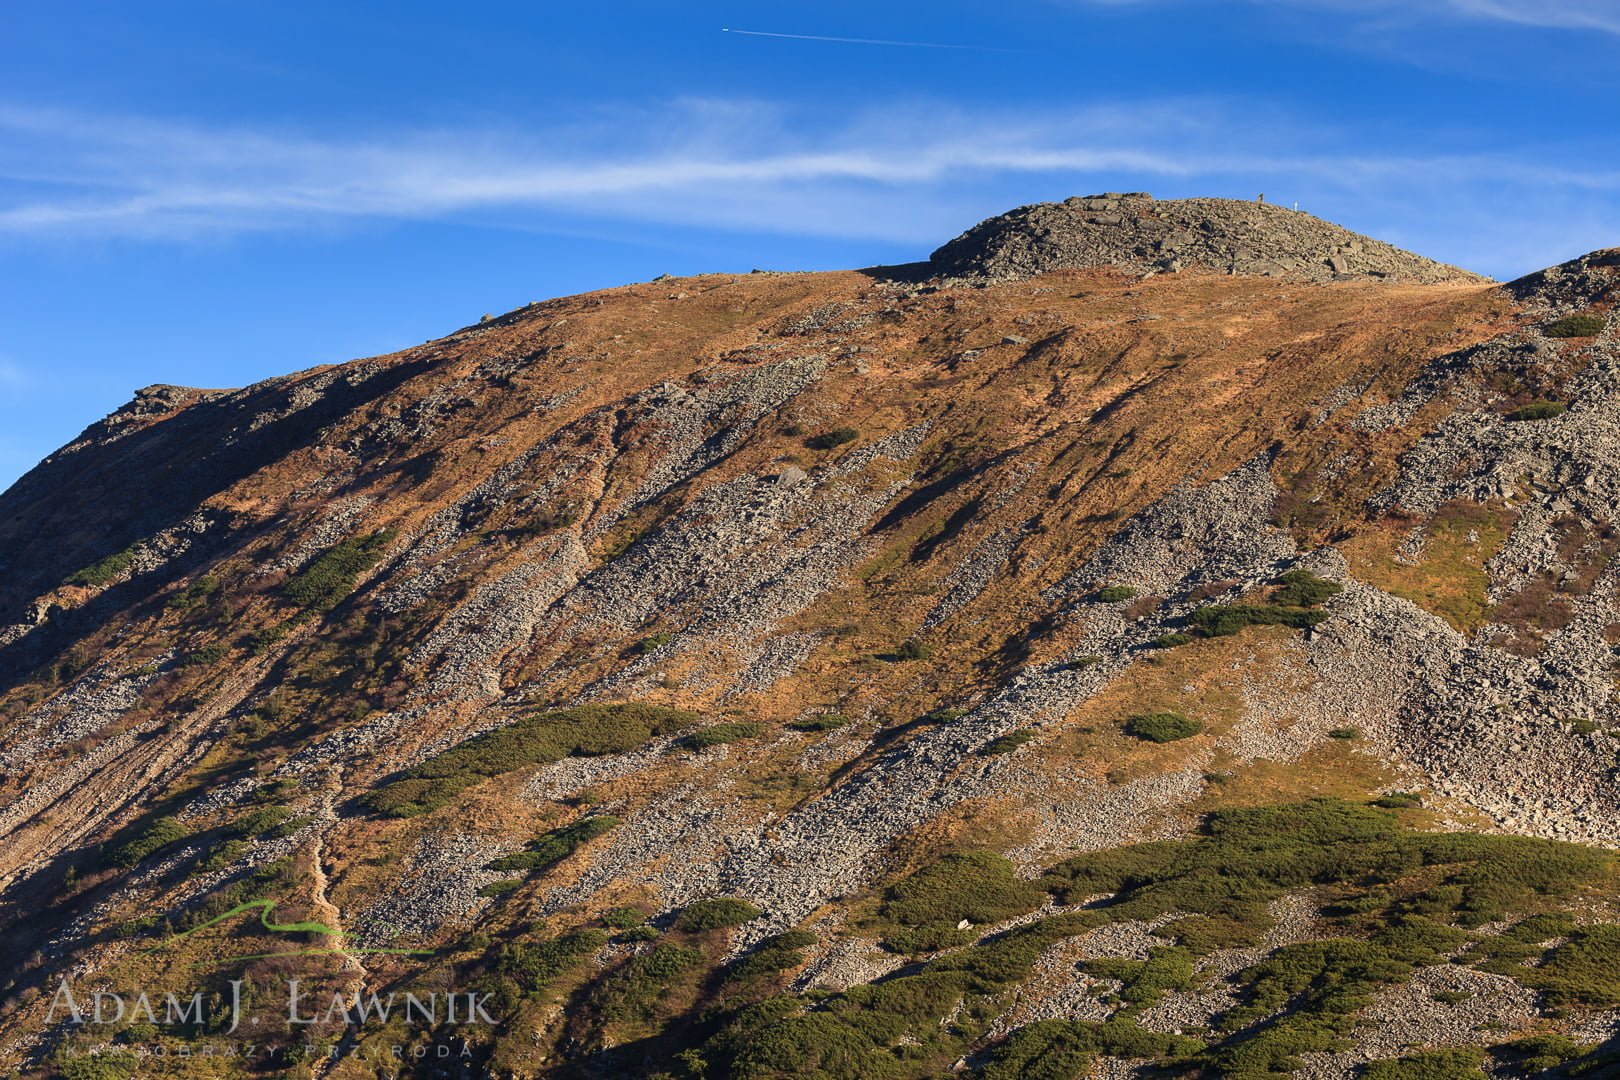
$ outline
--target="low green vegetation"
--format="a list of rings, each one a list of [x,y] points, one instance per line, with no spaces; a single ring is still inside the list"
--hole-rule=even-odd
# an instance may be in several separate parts
[[[572,526],[578,521],[582,510],[580,505],[572,501],[564,501],[538,510],[519,527],[519,531],[531,534],[544,534]]]
[[[1133,587],[1121,585],[1111,585],[1100,588],[1096,594],[1096,599],[1101,602],[1108,603],[1117,603],[1135,598],[1138,594],[1137,590]]]
[[[724,744],[758,737],[763,730],[760,724],[752,722],[723,722],[698,729],[685,737],[682,741],[684,745],[691,749],[701,750]]]
[[[1534,1074],[1554,1068],[1591,1052],[1594,1046],[1554,1033],[1548,1033],[1525,1037],[1491,1047],[1492,1056],[1524,1073]]]
[[[516,980],[526,991],[540,990],[565,972],[608,944],[608,935],[599,929],[577,929],[543,941],[514,943],[503,947],[496,964],[497,971]]]
[[[538,713],[466,741],[402,773],[398,778],[361,798],[370,810],[392,817],[409,817],[445,806],[462,791],[488,778],[571,756],[590,756],[628,752],[641,746],[656,735],[692,726],[701,719],[694,713],[665,707],[637,704],[580,706]]]
[[[613,929],[628,929],[645,924],[647,917],[645,913],[636,907],[628,906],[620,906],[608,910],[600,917],[603,924]]]
[[[1582,314],[1563,317],[1550,324],[1541,331],[1545,336],[1555,338],[1575,338],[1596,336],[1605,329],[1607,322],[1605,316],[1594,314]]]
[[[524,884],[523,879],[513,878],[495,880],[483,886],[478,889],[478,895],[489,898],[495,898],[515,890]]]
[[[166,606],[174,610],[189,611],[205,605],[219,590],[222,584],[218,578],[205,575],[195,579],[186,586],[169,597]]]
[[[1198,735],[1203,729],[1202,723],[1172,711],[1159,712],[1134,715],[1128,718],[1124,726],[1125,733],[1140,739],[1157,743],[1176,741]]]
[[[1486,1058],[1485,1052],[1476,1048],[1451,1048],[1423,1051],[1398,1059],[1388,1059],[1370,1062],[1361,1074],[1364,1080],[1484,1080],[1486,1074],[1483,1069]]]
[[[1156,648],[1163,649],[1175,648],[1189,644],[1196,640],[1192,635],[1182,632],[1172,632],[1160,636],[1152,640],[1151,645]]]
[[[1505,414],[1504,419],[1508,422],[1520,422],[1548,419],[1563,415],[1567,410],[1567,405],[1559,402],[1541,400],[1526,405]]]
[[[294,870],[293,859],[282,858],[253,867],[241,876],[218,888],[199,901],[169,916],[168,921],[170,929],[179,934],[202,926],[249,901],[260,900],[280,893],[291,884]]]
[[[829,712],[793,721],[787,726],[792,730],[804,732],[823,732],[837,729],[849,723],[849,717],[841,713]]]
[[[988,852],[953,853],[911,874],[888,889],[880,911],[886,948],[902,953],[920,953],[968,943],[977,935],[959,927],[961,923],[980,925],[992,924],[1024,914],[1041,904],[1046,892],[1038,883],[1017,879],[1012,863],[1003,856]]]
[[[524,851],[497,859],[488,865],[490,869],[502,872],[545,869],[567,858],[587,842],[610,832],[622,823],[620,819],[609,814],[589,817],[546,833],[527,844]]]
[[[1310,628],[1326,620],[1327,614],[1315,608],[1342,590],[1341,584],[1298,570],[1284,574],[1266,604],[1210,605],[1194,611],[1188,619],[1190,626],[1205,637],[1229,636],[1253,625],[1280,625],[1295,628]]]
[[[645,1022],[655,1018],[660,1005],[682,981],[695,976],[703,964],[703,954],[695,948],[674,942],[661,942],[612,971],[597,984],[589,1000],[599,1019],[612,1023],[630,1023]]]
[[[799,967],[805,959],[802,949],[816,943],[816,935],[807,931],[797,930],[774,935],[762,941],[756,950],[732,964],[726,972],[726,979],[733,981],[744,981]]]
[[[1359,1012],[1379,986],[1402,981],[1416,966],[1443,962],[1448,952],[1469,941],[1468,928],[1602,892],[1614,881],[1615,857],[1605,852],[1530,838],[1459,833],[1424,833],[1403,829],[1393,812],[1329,799],[1292,806],[1221,811],[1209,817],[1201,840],[1143,844],[1075,859],[1054,869],[1046,880],[1066,903],[1101,893],[1114,893],[1109,917],[1142,919],[1184,913],[1158,932],[1198,954],[1214,948],[1254,944],[1271,923],[1266,905],[1291,889],[1310,887],[1339,894],[1325,909],[1345,936],[1284,947],[1238,976],[1247,1002],[1221,1019],[1228,1038],[1200,1056],[1221,1075],[1263,1075],[1296,1067],[1297,1053],[1341,1047]],[[1555,948],[1542,967],[1514,972],[1564,1002],[1597,1004],[1620,992],[1620,956],[1594,927],[1591,941],[1573,948],[1561,968]]]
[[[639,528],[629,528],[616,533],[606,538],[601,544],[601,559],[604,564],[611,562],[623,556],[646,534],[646,530]]]
[[[857,440],[860,432],[851,427],[840,427],[813,436],[805,440],[805,445],[812,449],[821,450],[830,450]]]
[[[1184,946],[1151,947],[1145,960],[1110,957],[1098,958],[1087,965],[1088,972],[1098,977],[1117,980],[1122,984],[1117,998],[1129,1009],[1144,1008],[1155,1003],[1168,991],[1190,989],[1194,983],[1193,952]]]
[[[644,655],[658,650],[673,641],[675,636],[673,632],[665,631],[651,635],[639,642],[636,648],[639,653]]]
[[[233,866],[250,850],[250,844],[240,839],[226,839],[209,850],[205,858],[198,863],[198,870],[202,872],[212,872]]]
[[[192,832],[176,818],[168,815],[154,820],[134,836],[115,847],[107,856],[106,861],[114,866],[127,869],[135,866],[147,858],[192,836]]]
[[[928,659],[932,654],[932,648],[914,639],[908,639],[895,650],[893,657],[898,660],[905,661]]]
[[[226,828],[223,835],[237,839],[249,839],[279,828],[286,824],[291,818],[290,812],[280,805],[265,805],[256,808],[243,817]]]
[[[990,755],[1002,755],[1011,753],[1036,738],[1037,733],[1034,729],[1022,728],[1002,735],[993,740],[985,746],[984,753]]]
[[[222,642],[215,642],[198,648],[184,655],[178,662],[178,666],[183,668],[200,667],[211,667],[222,661],[229,653],[229,646]]]
[[[735,898],[712,898],[698,901],[685,907],[675,921],[675,928],[684,932],[697,933],[734,926],[760,917],[761,910],[747,901]]]
[[[308,611],[325,612],[334,609],[352,592],[360,576],[380,561],[387,546],[398,535],[395,529],[384,529],[362,537],[352,537],[325,551],[283,584],[281,591],[286,598],[299,607]]]
[[[1131,1022],[1097,1022],[1055,1019],[1034,1022],[1015,1031],[992,1051],[989,1062],[979,1074],[982,1080],[1069,1080],[1086,1075],[1099,1054],[1129,1059],[1182,1059],[1203,1048],[1203,1044],[1190,1038],[1148,1032]]]
[[[69,576],[63,584],[100,588],[107,585],[129,570],[141,545],[137,543],[118,552],[107,556]]]
[[[728,963],[726,931],[762,916],[743,898],[719,897],[690,903],[661,935],[638,907],[611,908],[588,928],[520,936],[494,951],[485,937],[472,964],[518,1009],[530,993],[567,1018],[557,1037],[585,1047],[581,1072],[624,1076],[624,1046],[679,1076],[908,1080],[947,1075],[963,1057],[986,1079],[1083,1077],[1105,1056],[1146,1063],[1152,1075],[1251,1078],[1287,1075],[1307,1055],[1350,1047],[1368,1003],[1421,968],[1448,963],[1509,977],[1568,1013],[1620,1006],[1620,925],[1604,921],[1620,880],[1620,858],[1608,851],[1524,837],[1415,830],[1412,800],[1391,796],[1383,806],[1332,799],[1216,811],[1188,838],[1138,843],[1067,859],[1030,880],[998,853],[948,852],[895,880],[840,931],[876,939],[910,961],[883,979],[836,992],[785,989],[817,937],[804,928],[777,933]],[[992,1040],[986,1034],[1052,947],[1103,926],[1153,924],[1156,942],[1133,958],[1088,955],[1074,962],[1115,1015],[1105,1022],[1042,1019]],[[1504,1074],[1606,1075],[1613,1063],[1561,1034],[1502,1034],[1488,1051],[1413,1048],[1397,1059],[1373,1062],[1363,1074],[1401,1080]],[[1214,951],[1256,949],[1254,963],[1232,975],[1233,1002],[1197,1039],[1145,1030],[1136,1016],[1172,994],[1211,985],[1202,961]],[[1278,899],[1307,896],[1318,919],[1313,939],[1267,949]],[[285,863],[277,882],[253,872],[199,904],[202,912],[291,883]],[[585,821],[540,837],[529,850],[568,849]],[[484,895],[505,895],[521,878],[485,885]]]
[[[1189,618],[1189,623],[1203,635],[1209,637],[1230,636],[1249,626],[1264,625],[1280,625],[1300,629],[1316,626],[1327,619],[1327,613],[1317,610],[1266,605],[1237,604],[1233,605],[1214,605],[1198,609]]]
[[[64,1052],[56,1058],[55,1067],[57,1074],[65,1080],[128,1080],[137,1073],[141,1060],[136,1054],[124,1051],[98,1051],[90,1053],[76,1054]]]
[[[1344,590],[1340,583],[1318,577],[1302,570],[1286,572],[1280,579],[1280,587],[1273,592],[1270,598],[1271,604],[1289,607],[1316,607]]]
[[[1356,740],[1359,736],[1358,729],[1350,727],[1331,728],[1327,733],[1328,737],[1335,740],[1350,741]]]

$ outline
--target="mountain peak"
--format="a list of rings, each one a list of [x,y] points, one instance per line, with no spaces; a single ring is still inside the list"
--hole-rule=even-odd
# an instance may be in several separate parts
[[[988,283],[1028,278],[1057,269],[1088,269],[1109,266],[1144,275],[1201,266],[1211,271],[1317,282],[1350,279],[1366,279],[1423,284],[1451,281],[1485,282],[1485,277],[1419,256],[1304,213],[1273,204],[1218,198],[1159,200],[1140,192],[1077,196],[1058,203],[1035,203],[983,221],[932,254],[930,266],[938,274]]]

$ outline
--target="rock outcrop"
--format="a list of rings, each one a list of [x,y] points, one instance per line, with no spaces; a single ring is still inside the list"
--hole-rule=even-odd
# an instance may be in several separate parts
[[[1136,274],[1174,272],[1199,267],[1221,273],[1261,275],[1289,280],[1317,282],[1362,278],[1408,283],[1486,280],[1478,275],[1422,257],[1303,213],[1272,204],[1213,198],[1156,200],[1146,193],[1108,193],[1022,207],[982,222],[933,253],[928,266],[936,275],[983,283],[1021,280],[1054,270],[1114,267]]]

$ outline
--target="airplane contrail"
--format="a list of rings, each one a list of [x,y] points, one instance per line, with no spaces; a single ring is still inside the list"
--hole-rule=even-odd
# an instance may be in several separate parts
[[[1008,50],[969,45],[878,39],[869,39],[767,32],[722,28],[722,32],[751,36],[785,39],[865,45],[976,51],[1004,52]]]

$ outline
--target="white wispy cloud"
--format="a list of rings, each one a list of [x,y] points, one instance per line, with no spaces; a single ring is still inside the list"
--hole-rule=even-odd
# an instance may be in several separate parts
[[[1444,6],[1461,15],[1501,20],[1525,25],[1598,30],[1620,34],[1620,6],[1612,0],[1445,0]]]
[[[1594,30],[1620,34],[1620,4],[1613,0],[1247,0],[1251,4],[1336,11],[1358,16],[1387,20],[1393,17],[1411,20],[1436,17],[1469,18],[1501,21],[1527,26],[1580,30]],[[1127,7],[1189,0],[1076,0],[1096,7]]]
[[[1366,154],[1365,140],[1296,118],[1210,101],[1138,102],[1064,110],[974,111],[921,105],[875,109],[828,128],[769,104],[702,100],[632,111],[599,112],[564,126],[378,133],[364,136],[210,127],[132,118],[0,106],[0,241],[38,242],[67,237],[191,240],[273,229],[320,228],[367,220],[465,220],[527,228],[583,217],[921,243],[941,241],[986,212],[1004,209],[1031,190],[1046,196],[1116,187],[1126,179],[1191,193],[1249,194],[1262,188],[1282,202],[1296,197],[1369,231],[1382,221],[1387,237],[1430,241],[1438,230],[1466,239],[1481,225],[1544,228],[1531,212],[1507,221],[1494,212],[1499,205],[1550,207],[1549,191],[1570,198],[1592,220],[1613,221],[1620,198],[1620,169],[1547,164],[1534,154]]]

